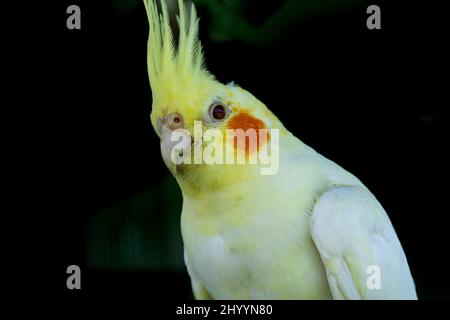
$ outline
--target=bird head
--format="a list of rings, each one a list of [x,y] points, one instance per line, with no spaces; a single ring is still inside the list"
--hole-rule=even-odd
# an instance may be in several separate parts
[[[205,186],[211,189],[224,187],[246,177],[251,171],[248,166],[219,164],[213,165],[204,163],[174,164],[171,158],[171,153],[176,142],[171,139],[172,133],[180,128],[192,137],[185,147],[193,147],[195,143],[195,126],[200,126],[203,132],[209,129],[217,130],[223,134],[222,145],[229,145],[226,136],[227,129],[256,130],[278,128],[282,135],[286,133],[282,124],[269,110],[266,106],[251,94],[233,83],[223,84],[216,80],[214,76],[206,70],[202,49],[198,36],[199,21],[194,6],[186,7],[182,0],[178,0],[179,14],[177,18],[179,29],[178,38],[176,42],[170,25],[167,4],[161,0],[161,13],[158,9],[155,0],[144,0],[150,27],[148,46],[148,71],[153,101],[151,115],[151,123],[161,140],[161,152],[166,165],[175,176],[183,189],[183,185],[193,189]],[[246,149],[244,153],[258,152],[262,141],[258,141],[256,149]],[[196,142],[204,147],[209,144],[204,139]],[[239,146],[234,144],[235,152]]]

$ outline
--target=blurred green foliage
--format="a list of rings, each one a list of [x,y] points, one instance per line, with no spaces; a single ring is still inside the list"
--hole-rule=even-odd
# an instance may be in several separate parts
[[[88,240],[87,257],[88,265],[93,268],[113,270],[161,270],[180,271],[184,270],[183,250],[180,227],[180,217],[182,201],[181,193],[175,179],[169,174],[159,187],[145,190],[134,195],[124,201],[111,206],[94,215],[89,223],[87,233]]]
[[[209,15],[209,25],[204,27],[208,28],[208,35],[214,41],[242,41],[249,44],[264,46],[268,45],[274,41],[282,34],[295,24],[307,18],[322,15],[349,7],[351,5],[362,2],[359,0],[267,0],[263,1],[259,0],[192,0],[198,8],[203,9],[207,11]],[[109,0],[117,12],[124,14],[141,7],[137,5],[144,0]],[[166,0],[171,12],[177,12],[177,0]]]
[[[137,8],[139,3],[140,3],[144,0],[108,0],[110,1],[112,6],[114,7],[117,12],[122,13],[126,13],[131,11]]]
[[[273,0],[266,1],[254,0],[193,0],[196,5],[207,9],[211,15],[210,24],[208,28],[209,35],[212,40],[219,41],[224,41],[239,40],[250,44],[259,45],[268,45],[278,38],[282,33],[288,30],[293,25],[308,17],[326,14],[343,8],[362,1],[358,0]]]

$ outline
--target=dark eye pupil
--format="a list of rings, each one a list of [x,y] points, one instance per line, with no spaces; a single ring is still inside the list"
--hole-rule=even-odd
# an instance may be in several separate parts
[[[226,111],[224,106],[220,105],[218,105],[213,108],[212,115],[215,118],[213,119],[219,120],[224,119],[226,115]]]

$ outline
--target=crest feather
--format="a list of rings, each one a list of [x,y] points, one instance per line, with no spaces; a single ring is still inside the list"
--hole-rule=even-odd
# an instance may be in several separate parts
[[[198,37],[199,21],[193,3],[188,9],[185,5],[182,0],[178,0],[179,12],[177,19],[179,27],[179,37],[177,47],[175,44],[172,30],[170,26],[169,14],[166,2],[164,0],[160,0],[162,13],[158,13],[158,8],[155,0],[144,0],[144,4],[146,9],[150,30],[148,42],[148,51],[147,55],[148,73],[154,101],[171,97],[175,93],[182,91],[193,90],[192,86],[198,85],[199,82],[213,80],[213,76],[205,69],[202,48]]]

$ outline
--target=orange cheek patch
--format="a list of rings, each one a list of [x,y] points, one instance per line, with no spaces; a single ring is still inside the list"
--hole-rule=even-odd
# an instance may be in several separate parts
[[[235,115],[228,121],[228,125],[227,125],[229,129],[241,129],[245,131],[248,129],[254,129],[256,130],[265,128],[264,123],[260,120],[246,113],[241,112]]]
[[[259,132],[260,129],[266,129],[265,125],[261,120],[250,115],[244,112],[240,112],[232,117],[227,124],[228,129],[241,129],[245,132],[250,129],[254,129],[256,132],[256,147],[258,152],[262,143],[267,143],[270,138],[268,131],[267,134],[267,139],[260,139]],[[247,155],[250,150],[250,146],[249,137],[245,137],[245,151]],[[234,137],[234,147],[235,149],[239,147],[237,141],[238,137]]]

